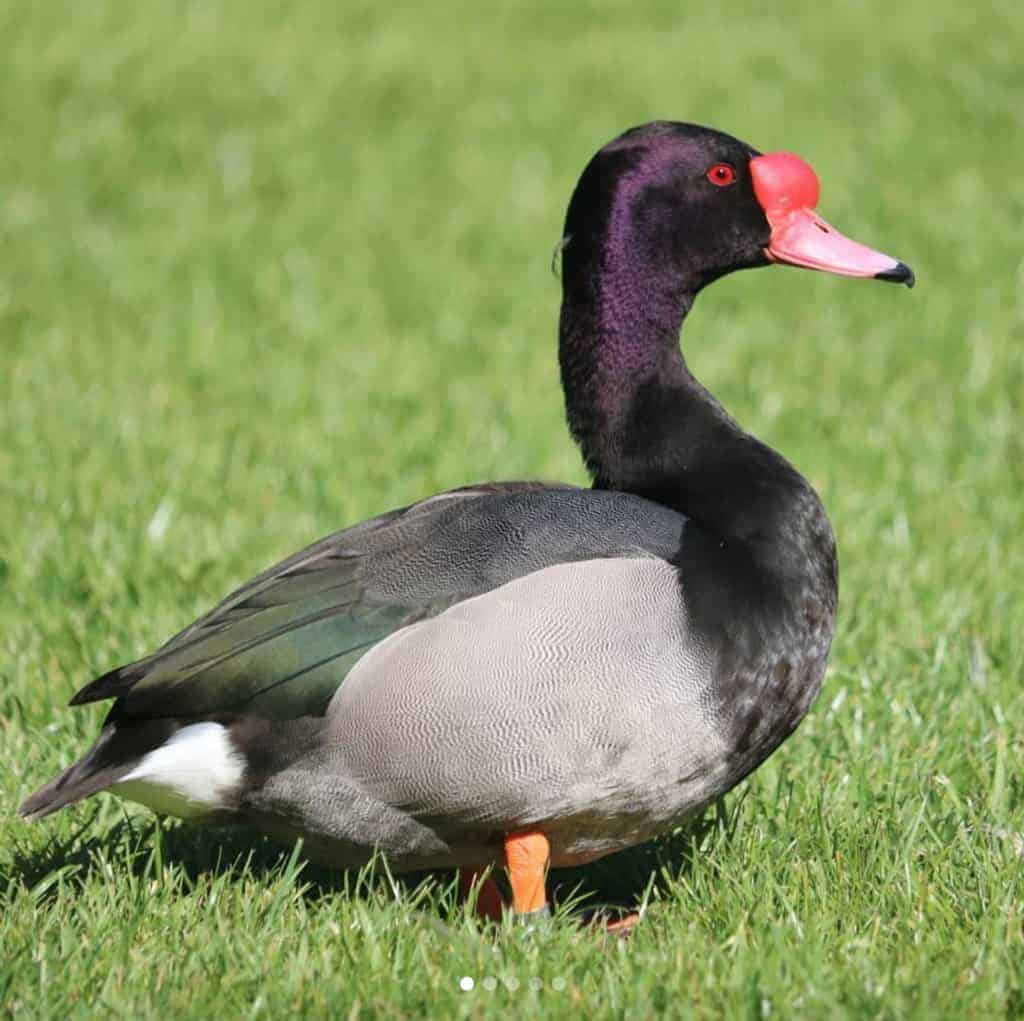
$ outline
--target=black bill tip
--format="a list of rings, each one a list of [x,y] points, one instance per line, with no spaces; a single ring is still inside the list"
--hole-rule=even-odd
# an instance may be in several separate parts
[[[902,262],[897,262],[895,266],[890,269],[875,274],[875,279],[897,283],[904,283],[908,288],[912,288],[915,283],[915,277],[911,268]]]

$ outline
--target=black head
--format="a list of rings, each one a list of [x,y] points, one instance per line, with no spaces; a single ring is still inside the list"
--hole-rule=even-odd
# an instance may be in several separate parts
[[[563,278],[568,292],[584,284],[589,290],[615,291],[617,277],[631,277],[653,309],[673,295],[690,297],[708,283],[733,270],[779,262],[851,276],[871,277],[913,285],[913,275],[905,264],[846,238],[814,212],[820,188],[815,173],[801,158],[785,152],[765,155],[730,135],[701,126],[669,122],[655,122],[631,129],[602,148],[585,168],[570,202],[564,231]]]
[[[603,269],[623,260],[662,278],[674,291],[681,283],[691,294],[728,271],[767,264],[772,229],[754,191],[750,163],[760,152],[723,132],[689,124],[656,122],[632,129],[600,149],[583,172],[570,203],[566,220],[563,265],[567,278],[599,268],[592,261],[598,252]]]

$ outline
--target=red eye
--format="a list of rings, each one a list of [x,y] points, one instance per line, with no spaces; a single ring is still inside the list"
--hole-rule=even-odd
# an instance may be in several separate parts
[[[736,174],[734,168],[728,164],[724,163],[719,163],[710,168],[706,175],[709,181],[717,186],[722,187],[732,184],[736,179]]]

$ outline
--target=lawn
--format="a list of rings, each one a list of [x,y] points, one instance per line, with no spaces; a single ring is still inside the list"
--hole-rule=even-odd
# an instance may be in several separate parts
[[[533,1016],[755,1018],[1024,1017],[1024,543],[1024,261],[1024,21],[1017,4],[866,0],[842,5],[628,3],[482,5],[470,3],[107,2],[0,5],[0,1014],[29,1018]],[[90,742],[105,708],[66,709],[69,696],[97,673],[148,651],[258,569],[329,531],[444,488],[488,478],[585,479],[564,425],[554,349],[559,287],[549,268],[569,192],[591,152],[627,126],[659,117],[711,123],[765,150],[788,148],[810,159],[823,181],[822,213],[843,230],[914,265],[915,291],[780,269],[735,275],[702,295],[684,334],[689,363],[741,422],[791,458],[820,489],[839,537],[841,610],[826,688],[799,732],[693,830],[559,878],[563,896],[647,902],[647,916],[628,944],[595,937],[562,915],[540,932],[480,928],[459,905],[448,874],[417,881],[327,873],[258,840],[163,822],[106,794],[32,827],[13,816],[18,801]]]

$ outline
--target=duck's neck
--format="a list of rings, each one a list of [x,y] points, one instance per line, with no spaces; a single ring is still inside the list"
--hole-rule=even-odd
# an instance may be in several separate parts
[[[560,361],[570,427],[597,487],[634,493],[679,510],[713,537],[748,547],[760,561],[802,561],[814,546],[827,556],[832,534],[814,490],[784,458],[742,430],[689,371],[679,346],[679,333],[701,282],[690,282],[616,257],[605,249],[600,267],[570,262],[563,267],[565,288],[560,327]]]

